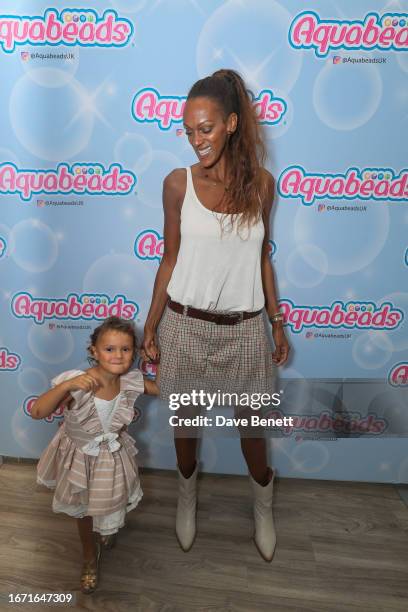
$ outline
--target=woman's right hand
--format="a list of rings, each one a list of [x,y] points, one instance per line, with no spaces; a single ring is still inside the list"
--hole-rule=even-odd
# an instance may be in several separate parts
[[[72,391],[81,390],[86,392],[90,391],[94,393],[98,388],[102,386],[101,384],[95,376],[88,373],[85,373],[80,375],[66,381],[62,384],[65,384],[67,391]]]
[[[152,362],[159,362],[160,352],[158,346],[156,334],[153,330],[150,330],[145,328],[144,332],[144,336],[141,348],[141,353],[142,357],[145,361]]]

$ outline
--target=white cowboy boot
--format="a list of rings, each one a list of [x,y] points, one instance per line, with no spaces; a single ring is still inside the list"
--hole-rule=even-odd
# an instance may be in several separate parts
[[[182,549],[186,552],[190,549],[194,541],[196,533],[196,484],[198,469],[198,464],[196,464],[195,470],[189,478],[185,478],[178,469],[179,482],[178,501],[176,519],[176,535]]]
[[[250,474],[250,481],[252,486],[254,497],[254,515],[255,527],[254,540],[259,552],[265,561],[271,561],[273,556],[276,544],[276,537],[273,520],[272,509],[273,484],[275,472],[268,468],[269,473],[273,473],[270,481],[266,486],[262,486],[254,481]]]

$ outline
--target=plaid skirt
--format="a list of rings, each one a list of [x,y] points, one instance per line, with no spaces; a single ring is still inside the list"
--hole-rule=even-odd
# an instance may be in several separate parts
[[[177,313],[166,307],[158,329],[158,340],[160,348],[160,397],[168,403],[170,394],[192,393],[192,391],[210,393],[231,394],[233,398],[229,404],[225,401],[216,405],[237,405],[236,397],[247,394],[253,395],[267,393],[271,395],[276,392],[277,384],[276,367],[272,360],[272,347],[267,331],[263,313],[234,325],[219,325],[215,323],[190,317]]]

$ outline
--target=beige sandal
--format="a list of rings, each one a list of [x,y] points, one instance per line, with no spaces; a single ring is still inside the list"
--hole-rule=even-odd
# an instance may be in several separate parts
[[[103,549],[108,550],[113,549],[116,544],[117,533],[113,533],[115,534],[105,535],[100,535],[100,543]]]
[[[89,594],[93,593],[96,589],[98,582],[98,574],[99,564],[101,552],[101,547],[98,541],[96,544],[96,557],[91,561],[85,561],[83,564],[81,576],[80,587],[81,592],[85,594]]]

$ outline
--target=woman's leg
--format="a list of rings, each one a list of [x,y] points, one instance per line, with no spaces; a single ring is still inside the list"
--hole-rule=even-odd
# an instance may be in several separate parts
[[[197,438],[192,438],[176,437],[181,432],[175,432],[175,445],[179,470],[178,481],[178,497],[176,519],[176,532],[177,538],[182,549],[186,552],[190,549],[194,541],[196,534],[196,515],[197,495],[196,491],[197,467],[196,460]]]
[[[271,474],[267,464],[266,442],[264,438],[246,438],[241,436],[241,448],[248,467],[248,469],[253,479],[259,484],[263,486],[267,485],[271,478]]]
[[[255,528],[254,539],[257,548],[264,560],[268,561],[272,560],[276,544],[276,537],[272,512],[273,484],[273,470],[267,466],[267,461],[266,442],[264,438],[249,438],[241,437],[241,446],[243,454],[246,460],[251,477],[250,481],[253,493],[254,503],[253,509],[254,513]]]
[[[196,463],[197,442],[197,438],[180,438],[175,436],[175,447],[178,466],[180,471],[184,478],[188,479],[193,473],[195,469]]]

